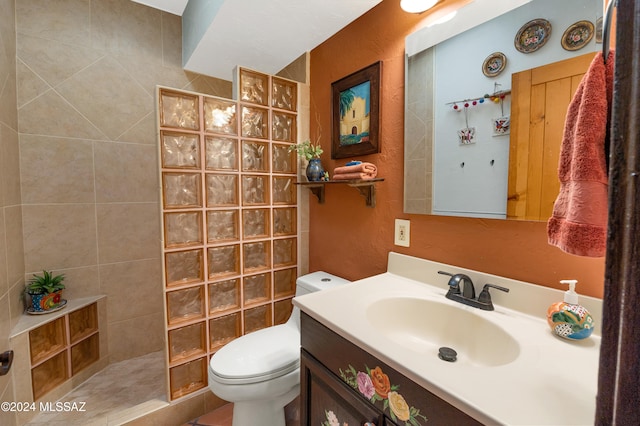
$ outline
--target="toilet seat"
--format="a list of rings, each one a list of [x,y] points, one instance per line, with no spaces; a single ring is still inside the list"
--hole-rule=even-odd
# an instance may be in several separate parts
[[[243,336],[227,344],[214,354],[209,364],[209,371],[215,381],[222,384],[241,384],[256,383],[273,379],[287,374],[297,369],[300,361],[300,337],[298,329],[287,324],[262,329]]]

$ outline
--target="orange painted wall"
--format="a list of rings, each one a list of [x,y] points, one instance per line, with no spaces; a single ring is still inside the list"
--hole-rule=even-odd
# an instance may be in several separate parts
[[[331,160],[331,83],[379,60],[383,61],[381,92],[381,153],[357,158],[375,163],[384,182],[377,183],[377,204],[375,208],[367,208],[361,195],[353,188],[343,185],[327,185],[325,204],[320,205],[315,197],[310,197],[310,271],[324,270],[352,280],[359,279],[386,271],[387,254],[391,251],[451,264],[556,288],[560,279],[579,279],[578,293],[599,297],[603,296],[604,259],[585,258],[569,255],[547,244],[545,223],[403,214],[404,39],[415,30],[427,14],[413,15],[401,11],[398,0],[383,0],[379,5],[313,50],[310,55],[311,117],[311,135],[321,134],[321,143],[326,152],[322,159],[325,169],[332,171],[334,167],[345,164],[345,160]],[[393,245],[395,218],[411,219],[411,247],[405,248]]]

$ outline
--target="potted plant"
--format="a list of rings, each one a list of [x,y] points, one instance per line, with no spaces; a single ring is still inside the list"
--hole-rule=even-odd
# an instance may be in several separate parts
[[[29,295],[30,299],[30,308],[28,311],[39,313],[58,308],[64,301],[62,298],[62,291],[66,286],[62,283],[65,278],[64,274],[55,275],[50,271],[43,270],[42,275],[34,274],[26,286],[25,293]]]
[[[303,142],[289,147],[289,151],[296,151],[299,156],[307,160],[308,164],[306,168],[306,175],[309,181],[322,181],[325,177],[325,173],[320,160],[320,155],[324,152],[320,144],[312,144],[310,140],[307,140]]]

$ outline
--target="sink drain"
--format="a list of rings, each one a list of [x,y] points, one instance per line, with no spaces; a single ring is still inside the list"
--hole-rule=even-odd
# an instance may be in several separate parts
[[[454,349],[447,347],[440,347],[438,356],[441,359],[448,362],[455,362],[457,359],[457,353]]]

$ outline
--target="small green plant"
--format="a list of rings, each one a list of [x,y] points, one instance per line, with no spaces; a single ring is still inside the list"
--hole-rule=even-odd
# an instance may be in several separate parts
[[[307,160],[311,160],[313,158],[319,158],[323,151],[320,144],[313,145],[309,139],[303,142],[289,147],[289,152],[296,151],[299,156],[303,157]]]
[[[43,270],[42,276],[35,274],[33,276],[28,283],[25,290],[28,293],[33,295],[38,294],[47,294],[56,292],[65,288],[65,286],[62,282],[65,278],[64,274],[56,275],[54,276],[52,272]]]

